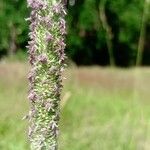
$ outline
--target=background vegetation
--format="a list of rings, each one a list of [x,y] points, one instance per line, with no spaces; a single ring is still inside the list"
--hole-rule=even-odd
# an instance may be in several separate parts
[[[64,81],[64,88],[62,96],[60,131],[60,137],[59,141],[60,145],[60,150],[104,150],[149,150],[150,144],[150,104],[149,99],[150,95],[149,91],[150,85],[150,70],[145,68],[134,70],[133,69],[127,70],[92,67],[80,68],[73,68],[67,69],[65,75],[68,79]],[[27,92],[28,88],[27,84],[26,75],[29,69],[27,64],[18,62],[6,62],[0,64],[0,108],[0,150],[29,150],[29,145],[27,139],[27,121],[21,121],[22,117],[28,112]]]
[[[150,20],[149,1],[147,0],[108,0],[77,0],[75,5],[73,7],[69,6],[68,11],[68,15],[67,19],[68,23],[68,28],[67,45],[66,52],[71,60],[80,65],[90,65],[94,64],[105,65],[109,65],[109,64],[121,66],[131,66],[135,65],[139,46],[140,36],[142,36],[141,48],[139,48],[142,52],[142,65],[150,65],[150,43],[149,45],[150,38]],[[26,6],[26,0],[17,0],[13,1],[7,0],[0,0],[0,57],[7,55],[16,54],[28,51],[24,48],[27,44],[28,34],[28,25],[24,19],[28,17],[29,11]],[[142,29],[144,30],[144,34],[140,34]],[[144,7],[146,3],[147,8]],[[143,14],[145,19],[143,20]],[[145,8],[147,10],[145,13]],[[144,24],[142,27],[142,22]]]
[[[150,5],[149,0],[77,0],[74,6],[69,6],[67,20],[68,27],[67,44],[66,52],[69,58],[80,67],[76,67],[76,65],[69,66],[65,73],[64,87],[62,96],[61,107],[60,135],[59,142],[60,150],[127,150],[150,150],[150,91],[150,71],[149,67],[128,68],[128,69],[112,67],[98,67],[80,66],[81,65],[100,65],[105,66],[109,65],[114,66],[121,66],[125,67],[139,65],[150,65]],[[27,130],[28,126],[26,121],[21,120],[24,115],[29,111],[29,103],[27,99],[28,86],[27,73],[29,70],[29,64],[27,64],[27,51],[26,47],[28,39],[28,23],[23,19],[29,17],[29,11],[26,6],[26,0],[0,0],[0,92],[0,150],[30,150],[27,135]]]

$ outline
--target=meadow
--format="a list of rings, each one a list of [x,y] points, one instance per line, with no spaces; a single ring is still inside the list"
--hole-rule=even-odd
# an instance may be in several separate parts
[[[64,75],[67,79],[63,81],[64,83],[64,87],[62,96],[61,109],[60,131],[59,146],[59,150],[135,150],[150,150],[150,90],[150,68],[137,68],[123,69],[95,67],[81,67],[79,68],[74,66],[67,69]],[[27,126],[28,122],[26,120],[22,120],[23,116],[29,111],[29,103],[27,99],[28,83],[26,78],[29,68],[27,63],[4,61],[0,63],[0,150],[29,150],[29,146],[27,138]]]

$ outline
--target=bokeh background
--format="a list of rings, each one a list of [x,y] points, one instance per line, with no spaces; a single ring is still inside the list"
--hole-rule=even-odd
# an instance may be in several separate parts
[[[62,95],[59,146],[60,150],[117,150],[150,150],[150,144],[150,67],[150,0],[76,0],[75,5],[68,7],[67,26],[68,34],[66,38],[66,50],[68,67],[63,75],[67,78],[64,82],[64,87]],[[27,76],[30,66],[27,60],[28,55],[26,47],[28,39],[28,24],[25,20],[29,15],[30,11],[27,7],[26,0],[1,0],[0,3],[0,150],[29,150],[29,143],[27,137],[27,121],[22,120],[23,116],[26,115],[29,109],[29,103],[27,99],[28,85]]]
[[[77,0],[74,6],[68,8],[68,14],[67,19],[68,27],[68,31],[66,52],[68,56],[75,64],[80,65],[91,65],[95,64],[105,66],[111,64],[124,67],[129,66],[134,66],[136,63],[137,54],[139,49],[142,51],[142,65],[150,65],[150,43],[149,45],[150,37],[150,25],[149,0],[120,0],[111,1],[109,0]],[[26,50],[25,46],[27,45],[28,37],[28,24],[23,20],[29,16],[29,10],[26,5],[27,5],[25,0],[1,0],[0,5],[0,58],[10,55],[26,55]],[[140,38],[142,38],[142,42],[140,42]]]

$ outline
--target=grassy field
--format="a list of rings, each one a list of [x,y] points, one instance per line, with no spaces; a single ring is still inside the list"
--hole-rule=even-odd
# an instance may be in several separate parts
[[[73,68],[66,70],[65,76],[68,78],[64,82],[64,90],[62,96],[62,102],[60,127],[59,150],[150,150],[150,90],[150,68],[130,69],[115,69],[94,67],[88,68],[77,68],[73,67]],[[16,62],[11,63],[9,62],[0,63],[0,150],[29,150],[27,135],[27,122],[20,119],[27,113],[29,106],[27,98],[26,100],[28,87],[26,78],[28,70],[27,64]]]

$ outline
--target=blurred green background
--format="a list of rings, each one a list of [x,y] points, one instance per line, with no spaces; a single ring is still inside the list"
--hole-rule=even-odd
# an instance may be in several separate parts
[[[146,65],[150,65],[150,25],[150,4],[149,0],[77,0],[74,6],[69,6],[68,11],[67,21],[68,29],[68,35],[66,40],[67,44],[66,52],[68,56],[72,61],[78,65],[92,65],[94,64],[106,66],[106,65],[129,66],[133,66],[136,64],[138,51],[142,51],[141,58],[141,64]],[[0,3],[0,59],[4,56],[16,54],[20,56],[21,55],[26,55],[27,50],[24,48],[27,44],[28,38],[28,24],[23,20],[29,16],[29,10],[26,5],[26,0],[1,0]]]
[[[138,150],[150,150],[150,91],[149,93],[150,86],[150,68],[126,69],[114,69],[98,67],[71,67],[66,70],[64,76],[68,78],[64,82],[64,87],[62,96],[61,107],[60,133],[59,144],[59,149],[62,150]],[[10,61],[0,62],[0,150],[29,150],[29,142],[27,136],[28,123],[26,120],[22,120],[23,116],[29,111],[29,103],[26,97],[28,89],[26,76],[29,69],[28,65],[25,63],[16,61],[11,62]]]
[[[69,6],[68,11],[67,22],[68,34],[66,40],[67,45],[66,50],[69,66],[63,75],[68,79],[63,81],[64,87],[62,95],[59,146],[59,150],[149,150],[150,148],[150,81],[150,22],[150,4],[149,0],[76,0],[75,6]],[[22,119],[27,113],[30,107],[27,98],[28,87],[27,74],[30,69],[27,59],[27,51],[26,47],[28,39],[28,24],[23,20],[29,16],[29,11],[25,0],[0,0],[0,150],[29,150],[29,143],[27,135],[28,122]]]

